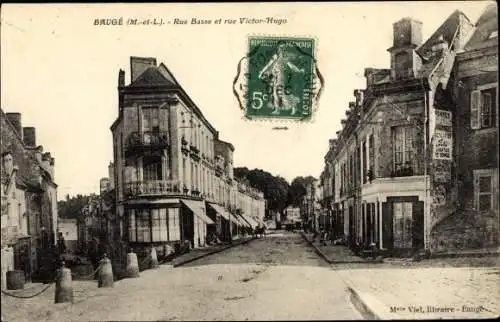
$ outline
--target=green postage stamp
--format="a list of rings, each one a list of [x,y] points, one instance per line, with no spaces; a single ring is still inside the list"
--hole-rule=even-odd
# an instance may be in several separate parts
[[[277,37],[248,37],[248,55],[241,60],[238,66],[238,73],[235,79],[233,89],[241,107],[245,112],[245,117],[249,119],[273,119],[310,120],[320,94],[323,82],[321,75],[317,67],[315,56],[315,42],[314,38]]]

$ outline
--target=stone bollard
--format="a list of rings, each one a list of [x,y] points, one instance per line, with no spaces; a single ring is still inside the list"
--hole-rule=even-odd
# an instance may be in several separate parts
[[[61,266],[62,267],[58,269],[55,287],[55,303],[64,303],[68,302],[73,303],[73,296],[72,279],[71,270],[65,267],[65,262],[63,261]]]
[[[137,255],[131,250],[132,251],[127,254],[127,262],[126,271],[125,273],[126,277],[132,278],[139,277],[139,269]]]
[[[157,268],[159,266],[157,256],[156,248],[153,246],[151,250],[151,268]]]
[[[98,286],[99,288],[104,287],[113,287],[114,282],[114,278],[113,273],[111,261],[107,256],[108,255],[104,254],[104,258],[100,261],[100,269],[98,275]]]
[[[14,270],[12,271],[7,271],[6,276],[6,285],[8,290],[17,290],[24,289],[25,281],[25,276],[24,271],[20,270]]]

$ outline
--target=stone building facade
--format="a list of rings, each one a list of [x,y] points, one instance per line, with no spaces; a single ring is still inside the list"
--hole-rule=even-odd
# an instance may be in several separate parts
[[[115,186],[117,213],[121,221],[122,236],[133,248],[147,250],[154,246],[161,252],[169,246],[188,242],[194,248],[205,246],[208,233],[215,233],[221,239],[230,239],[238,236],[242,226],[250,226],[237,211],[238,190],[233,174],[233,145],[221,140],[218,133],[163,63],[158,65],[155,58],[131,57],[131,84],[125,85],[125,72],[120,70],[118,79],[119,107],[118,117],[111,127],[113,135],[114,157],[113,179]],[[257,202],[264,203],[263,197]]]
[[[473,34],[463,49],[456,55],[455,76],[453,80],[453,99],[455,107],[450,116],[453,120],[452,131],[455,135],[453,144],[454,152],[453,166],[456,170],[453,174],[456,184],[457,193],[461,197],[456,200],[455,211],[438,223],[433,232],[434,247],[438,250],[457,249],[468,247],[489,247],[498,245],[499,224],[498,203],[498,89],[498,13],[496,4],[488,6],[476,23]]]
[[[27,281],[33,278],[43,278],[52,271],[56,252],[57,206],[57,186],[54,180],[54,159],[49,152],[44,152],[43,147],[36,144],[36,132],[34,127],[22,127],[21,113],[5,113],[0,109],[1,153],[2,157],[1,168],[1,243],[2,249],[9,247],[13,248],[14,260],[14,269],[24,270]],[[2,271],[2,281],[6,272]]]
[[[457,144],[463,144],[465,140],[479,140],[483,143],[484,137],[463,134],[466,130],[456,130],[460,123],[460,103],[468,100],[457,100],[456,85],[460,78],[460,64],[480,27],[474,26],[463,13],[455,10],[425,42],[422,38],[422,24],[410,18],[401,19],[393,25],[393,45],[387,50],[391,56],[391,69],[365,68],[366,89],[354,91],[354,100],[349,104],[342,130],[337,133],[337,138],[331,141],[324,171],[334,183],[332,211],[338,228],[343,224],[343,238],[354,248],[358,249],[372,245],[395,255],[406,255],[424,251],[439,251],[439,224],[456,213],[464,183],[459,183],[460,167],[470,167],[472,155],[457,148]],[[486,141],[483,148],[490,151],[488,171],[494,173],[497,160],[491,156],[499,151]],[[480,77],[492,88],[496,88],[491,83],[496,70]],[[490,186],[494,187],[495,182],[492,178]],[[496,201],[491,196],[491,206]],[[490,67],[497,66],[497,60]]]

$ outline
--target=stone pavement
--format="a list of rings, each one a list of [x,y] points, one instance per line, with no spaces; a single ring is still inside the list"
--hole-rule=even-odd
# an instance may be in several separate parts
[[[492,318],[500,316],[500,268],[463,268],[447,267],[445,268],[389,268],[371,269],[337,270],[338,274],[350,287],[354,304],[366,317],[374,319],[444,319],[467,318]]]
[[[243,237],[235,240],[230,244],[223,244],[205,247],[206,248],[200,248],[192,250],[188,253],[176,257],[167,263],[175,267],[183,265],[206,256],[220,252],[226,249],[240,245],[249,242],[255,238],[251,236],[249,237]]]
[[[311,233],[305,233],[301,232],[302,235],[318,253],[321,256],[328,262],[331,264],[361,263],[375,263],[375,261],[370,258],[362,258],[353,254],[354,253],[345,246],[339,245],[333,245],[329,242],[325,245],[321,244],[318,236],[314,241],[312,237],[314,235]]]
[[[54,288],[49,289],[43,296],[26,300],[2,297],[2,314],[6,321],[166,321],[174,320],[183,321],[234,321],[254,320],[258,321],[277,320],[358,320],[362,318],[351,303],[343,281],[306,243],[300,235],[289,235],[281,237],[275,236],[256,240],[195,262],[198,266],[184,266],[177,268],[167,265],[141,272],[140,277],[120,280],[111,288],[98,289],[95,281],[74,282],[75,303],[54,304]],[[214,256],[213,263],[206,263]]]

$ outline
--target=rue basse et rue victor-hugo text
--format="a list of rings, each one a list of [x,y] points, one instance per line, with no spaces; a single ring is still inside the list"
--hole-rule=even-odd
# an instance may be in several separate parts
[[[94,19],[93,24],[97,26],[115,26],[154,25],[158,26],[167,25],[220,25],[224,24],[228,25],[247,24],[272,24],[279,25],[287,23],[287,19],[283,18],[268,17],[258,18],[241,17],[236,19],[232,18],[219,18],[215,19],[195,18],[185,19],[187,18],[175,18],[171,19],[157,18],[139,19],[141,18],[126,18],[121,17],[117,18],[98,18]]]

